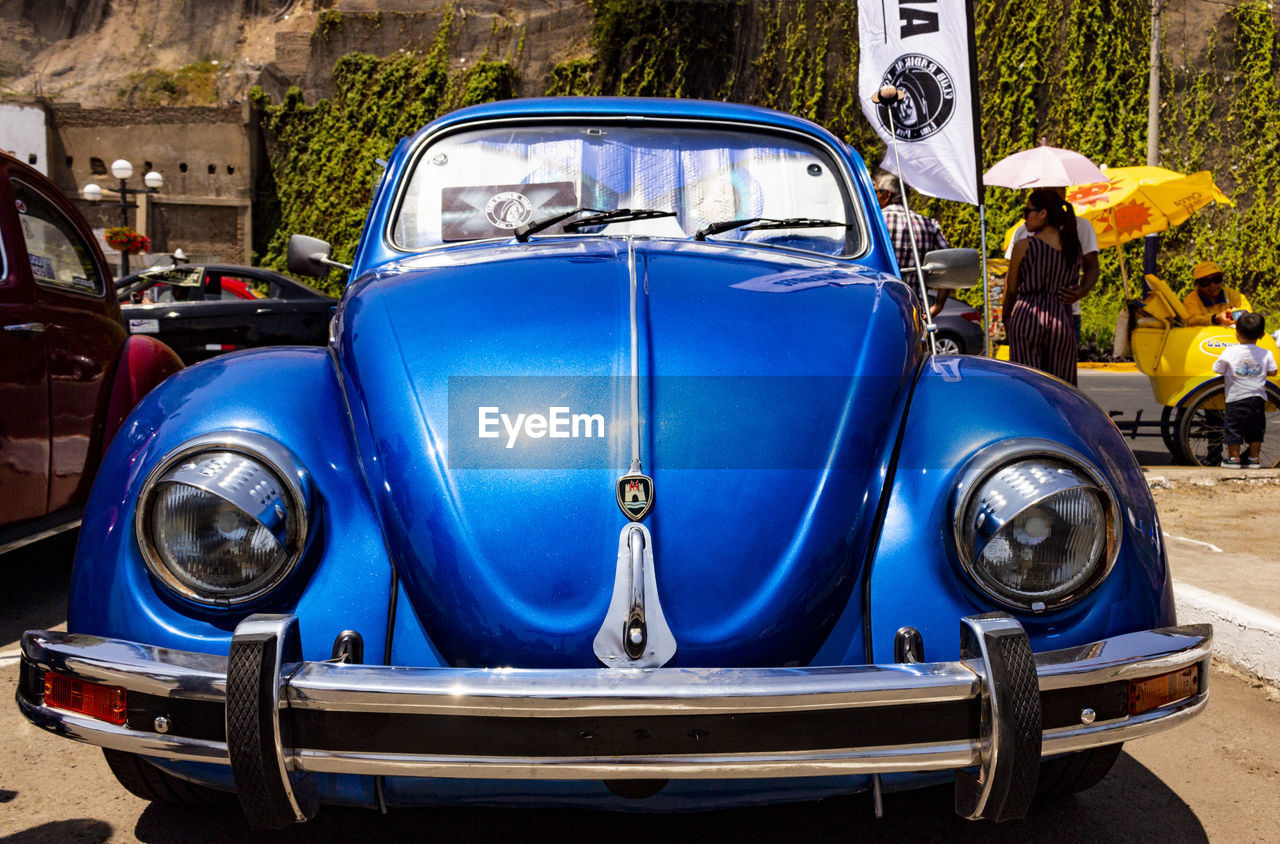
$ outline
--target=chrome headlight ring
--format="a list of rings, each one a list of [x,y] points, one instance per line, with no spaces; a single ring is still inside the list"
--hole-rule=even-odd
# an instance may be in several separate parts
[[[259,434],[239,430],[214,432],[187,441],[160,460],[143,482],[135,509],[135,536],[148,570],[166,588],[185,599],[211,606],[232,606],[251,602],[279,586],[299,563],[309,538],[312,493],[309,475],[293,454],[279,442]],[[184,560],[169,541],[170,532],[189,541]],[[216,572],[215,578],[197,576],[193,569]],[[223,569],[240,567],[233,573],[215,571],[220,559]]]
[[[981,450],[968,461],[956,488],[953,513],[953,536],[959,560],[966,574],[983,593],[1004,606],[1035,614],[1065,607],[1082,599],[1105,580],[1119,555],[1119,503],[1113,487],[1090,461],[1074,450],[1053,441],[1035,438],[1020,438],[996,443]],[[1020,588],[1010,581],[1031,572],[1028,582],[1035,582],[1035,567],[1049,565],[1035,559],[1035,546],[1051,536],[1056,520],[1067,531],[1075,527],[1060,512],[1066,500],[1078,516],[1097,516],[1096,532],[1072,536],[1078,559],[1057,561],[1062,576],[1037,588]],[[984,552],[993,547],[1006,554],[1003,570]],[[1010,561],[1016,550],[1024,559]],[[1007,576],[1013,568],[1019,571],[1012,577]]]

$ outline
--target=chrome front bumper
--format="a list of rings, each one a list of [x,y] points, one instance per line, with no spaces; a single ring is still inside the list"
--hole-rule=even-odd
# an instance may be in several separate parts
[[[979,768],[978,778],[958,773],[957,810],[969,817],[1015,817],[1030,799],[1040,758],[1135,739],[1173,726],[1197,714],[1207,703],[1211,626],[1191,625],[1123,635],[1078,647],[1031,654],[1024,631],[1012,617],[994,614],[962,619],[966,659],[950,662],[802,668],[514,669],[405,668],[301,661],[297,622],[293,616],[252,616],[238,627],[227,658],[75,634],[32,630],[23,636],[18,704],[29,721],[60,735],[100,746],[163,759],[231,764],[240,793],[265,790],[275,805],[258,823],[275,826],[308,816],[304,772],[463,778],[548,779],[766,778]],[[46,671],[127,690],[127,721],[120,726],[44,704],[43,678]],[[1138,715],[1129,715],[1130,682],[1199,665],[1199,682],[1191,696]]]

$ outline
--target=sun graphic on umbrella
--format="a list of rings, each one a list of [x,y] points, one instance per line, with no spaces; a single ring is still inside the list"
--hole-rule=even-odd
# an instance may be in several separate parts
[[[1069,189],[1066,198],[1074,205],[1087,206],[1105,202],[1107,196],[1115,186],[1112,182],[1102,182],[1077,186]]]
[[[1138,232],[1148,225],[1152,219],[1151,209],[1141,202],[1135,200],[1117,206],[1112,215],[1116,230],[1121,233]]]

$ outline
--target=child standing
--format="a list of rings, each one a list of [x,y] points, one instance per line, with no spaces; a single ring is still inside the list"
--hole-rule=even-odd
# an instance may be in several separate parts
[[[1224,376],[1226,388],[1225,432],[1224,439],[1229,455],[1221,464],[1227,467],[1259,468],[1259,455],[1266,425],[1265,412],[1267,376],[1277,374],[1277,364],[1271,352],[1255,345],[1263,335],[1265,322],[1261,314],[1247,313],[1240,316],[1236,324],[1237,344],[1227,348],[1213,364],[1213,370]],[[1248,443],[1248,456],[1241,456],[1241,445]]]

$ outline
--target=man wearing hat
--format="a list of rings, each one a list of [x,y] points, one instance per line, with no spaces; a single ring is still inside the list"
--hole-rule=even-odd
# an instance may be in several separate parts
[[[1217,263],[1210,261],[1202,261],[1193,267],[1193,278],[1196,288],[1184,299],[1184,306],[1190,316],[1186,324],[1193,326],[1232,326],[1236,323],[1233,314],[1236,310],[1250,311],[1251,307],[1246,297],[1238,290],[1224,285],[1222,271]]]

